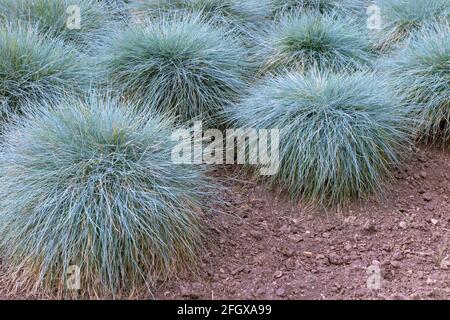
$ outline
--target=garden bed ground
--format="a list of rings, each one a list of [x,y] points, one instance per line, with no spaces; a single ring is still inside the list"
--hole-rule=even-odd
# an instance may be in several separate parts
[[[209,253],[205,258],[199,278],[179,279],[163,286],[156,292],[156,298],[163,299],[386,299],[450,299],[450,152],[435,150],[421,150],[415,155],[407,171],[397,173],[395,181],[382,204],[371,203],[355,206],[339,214],[327,214],[290,206],[287,202],[260,186],[251,183],[236,181],[228,184],[230,188],[224,198],[228,202],[224,209],[225,213],[210,220],[211,229]],[[367,285],[367,269],[376,260],[380,262],[382,279],[381,290],[368,290]],[[221,175],[233,175],[232,171]]]
[[[301,207],[291,207],[286,200],[261,186],[238,177],[232,169],[216,172],[229,188],[222,197],[226,202],[220,209],[223,213],[209,218],[208,253],[204,258],[199,275],[177,279],[160,286],[150,297],[147,293],[146,298],[169,299],[437,299],[450,299],[450,152],[446,151],[422,149],[415,154],[406,171],[397,172],[395,180],[381,205],[373,202],[353,206],[344,212],[328,214]],[[380,291],[367,289],[367,268],[378,261],[381,267],[382,282]],[[0,284],[0,299],[23,298],[19,295],[10,296]]]

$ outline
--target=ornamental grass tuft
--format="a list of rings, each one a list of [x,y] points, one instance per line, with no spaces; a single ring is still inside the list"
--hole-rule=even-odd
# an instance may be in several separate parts
[[[203,18],[221,26],[228,26],[241,33],[247,33],[263,25],[269,13],[267,4],[261,0],[248,0],[244,1],[238,0],[141,0],[130,2],[129,7],[133,11],[139,16],[156,19],[162,15],[167,15],[176,14],[181,12],[193,14],[200,14]]]
[[[240,46],[238,41],[223,29],[216,28],[199,16],[183,15],[176,18],[163,17],[160,19],[146,22],[145,26],[135,26],[121,32],[108,43],[100,67],[106,71],[105,78],[116,92],[139,105],[143,109],[162,113],[171,117],[176,117],[179,122],[186,122],[198,118],[216,121],[216,116],[224,107],[237,100],[246,83],[251,67],[248,61],[246,50]]]
[[[114,15],[115,9],[102,2],[95,0],[0,0],[0,22],[3,20],[10,24],[19,23],[23,24],[28,23],[38,28],[42,33],[63,39],[68,44],[72,45],[78,49],[83,50],[90,48],[103,38],[113,29],[117,19]]]
[[[353,68],[357,69],[363,66],[370,65],[373,57],[371,50],[371,45],[366,35],[364,26],[354,19],[350,18],[343,18],[333,15],[310,13],[283,16],[282,20],[273,25],[261,39],[262,45],[259,54],[260,60],[262,60],[262,73],[282,71],[288,69],[304,70],[314,66],[321,68],[331,68],[337,70],[344,68]]]
[[[90,73],[87,69],[85,64],[74,50],[65,46],[62,41],[41,35],[36,29],[29,26],[14,25],[0,27],[0,117],[3,122],[15,114],[20,114],[23,105],[45,102],[50,103],[55,103],[68,91],[74,94],[80,93],[88,87],[90,80]]]
[[[418,138],[426,143],[439,144],[443,143],[447,146],[450,142],[450,35],[450,26],[446,25],[425,27],[418,36],[411,39],[408,46],[396,52],[383,63],[383,72],[388,74],[398,95],[403,97],[403,103],[406,108],[412,109],[411,117],[418,120]]]
[[[43,106],[9,127],[2,139],[0,158],[0,246],[3,266],[12,285],[32,293],[84,297],[118,297],[131,295],[144,286],[149,286],[177,272],[195,269],[201,249],[203,209],[207,209],[204,202],[212,184],[200,167],[177,165],[171,161],[171,153],[175,143],[171,141],[172,128],[157,116],[144,117],[129,106],[122,106],[115,99],[93,95],[83,99],[65,99],[56,109],[51,106]],[[80,271],[80,291],[74,291],[66,286],[76,267]]]
[[[265,0],[273,17],[279,17],[285,14],[315,12],[325,14],[329,14],[333,12],[339,15],[346,16],[354,15],[357,16],[362,16],[365,12],[364,0]]]
[[[279,172],[269,178],[271,184],[288,194],[294,202],[299,200],[325,207],[341,207],[356,199],[362,199],[381,193],[386,179],[390,177],[393,169],[401,160],[410,138],[410,126],[403,108],[397,108],[396,98],[391,92],[383,79],[371,73],[364,72],[352,73],[332,73],[315,69],[304,73],[292,73],[282,76],[268,78],[250,90],[248,95],[243,101],[227,111],[228,120],[238,127],[261,129],[281,129],[279,150],[280,162]]]
[[[381,14],[382,27],[378,34],[376,42],[378,50],[387,51],[394,47],[426,25],[431,23],[438,24],[442,21],[450,18],[450,0],[378,0],[377,4],[380,8]]]

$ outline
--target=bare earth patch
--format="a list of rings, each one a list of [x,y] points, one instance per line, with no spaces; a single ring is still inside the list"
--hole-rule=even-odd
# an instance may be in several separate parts
[[[197,278],[182,278],[161,286],[154,297],[161,299],[450,299],[450,155],[448,151],[423,149],[414,155],[406,170],[396,173],[396,179],[381,204],[372,202],[354,206],[344,212],[336,214],[310,211],[305,208],[292,206],[285,200],[261,186],[243,181],[228,182],[229,190],[224,198],[227,202],[222,210],[227,213],[210,218],[209,255],[204,256],[202,270]],[[367,270],[372,265],[379,266],[381,271],[381,290],[367,289],[367,281],[370,276]]]
[[[226,204],[218,209],[223,213],[209,218],[208,252],[205,256],[198,276],[183,277],[161,285],[151,294],[145,294],[141,298],[174,299],[450,299],[450,151],[422,149],[413,158],[406,170],[398,171],[394,182],[382,203],[370,202],[354,206],[340,213],[319,212],[300,206],[292,206],[282,197],[275,194],[263,186],[237,178],[233,170],[215,172],[229,188],[222,196]],[[371,266],[378,266],[381,271],[381,288],[373,291],[367,287],[367,281],[370,276],[366,270]],[[26,298],[21,294],[10,295],[0,283],[0,299]]]

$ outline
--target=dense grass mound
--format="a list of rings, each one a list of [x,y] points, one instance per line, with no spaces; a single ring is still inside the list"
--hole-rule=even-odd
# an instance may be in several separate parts
[[[12,114],[20,113],[23,104],[34,103],[45,101],[50,103],[55,102],[69,89],[73,94],[82,91],[88,83],[88,73],[83,63],[74,51],[64,46],[61,41],[42,36],[34,29],[26,27],[9,26],[0,28],[0,95],[1,119],[4,120]]]
[[[178,12],[188,12],[192,14],[201,14],[205,19],[221,25],[228,25],[240,29],[244,31],[248,29],[254,29],[263,23],[268,14],[268,7],[264,1],[258,0],[249,0],[245,1],[237,0],[144,0],[130,3],[129,7],[139,15],[156,18],[163,14],[170,14]]]
[[[263,45],[259,55],[263,61],[262,72],[284,69],[284,68],[305,69],[315,65],[321,68],[329,68],[340,69],[345,67],[356,68],[362,65],[369,64],[372,57],[369,40],[364,36],[365,32],[364,27],[354,20],[346,18],[340,18],[334,15],[313,14],[289,15],[284,17],[269,30],[262,38]]]
[[[445,19],[450,17],[450,0],[378,0],[377,5],[381,8],[382,28],[378,35],[377,45],[380,50],[385,51],[406,38],[428,23],[437,23],[438,20]]]
[[[408,140],[408,125],[400,107],[395,109],[396,101],[383,80],[370,73],[334,74],[312,70],[303,75],[298,73],[291,73],[285,76],[268,78],[261,84],[251,89],[250,95],[228,112],[230,121],[238,127],[248,127],[258,129],[280,129],[280,170],[270,178],[272,183],[288,193],[294,201],[301,200],[325,206],[343,206],[350,200],[363,198],[383,190],[383,182],[391,173],[392,166],[397,163]]]
[[[67,100],[56,111],[45,108],[37,114],[21,121],[6,133],[0,156],[0,246],[3,256],[3,264],[7,269],[12,282],[29,290],[64,294],[71,294],[65,288],[70,266],[75,264],[80,268],[81,282],[81,295],[92,296],[119,295],[132,292],[141,286],[166,277],[175,271],[194,267],[202,234],[200,222],[202,202],[208,183],[199,167],[176,165],[171,162],[171,153],[175,143],[171,141],[172,128],[157,118],[146,119],[110,99],[91,98],[87,101]]]
[[[114,14],[119,18],[123,19],[123,20],[127,21],[131,18],[128,6],[129,0],[99,0],[108,6],[112,12]]]
[[[329,13],[334,12],[343,15],[361,15],[365,13],[364,0],[265,0],[273,16],[277,17],[287,13],[296,13],[308,11],[323,13]]]
[[[112,8],[104,3],[96,0],[0,0],[0,22],[2,18],[10,23],[14,23],[18,21],[31,23],[33,26],[37,26],[41,32],[57,37],[60,37],[69,43],[83,49],[87,48],[91,43],[99,40],[109,32],[115,20]],[[74,24],[72,18],[77,14],[70,10],[71,6],[78,6],[80,10],[80,29]]]
[[[384,66],[385,70],[390,76],[398,95],[403,95],[405,105],[413,108],[415,117],[419,118],[420,129],[419,134],[420,139],[426,142],[434,143],[443,141],[448,144],[450,139],[450,31],[449,26],[428,27],[417,37],[413,38],[407,47],[399,51],[392,57],[388,59]]]
[[[236,100],[240,92],[245,85],[244,81],[248,71],[247,55],[244,49],[224,30],[214,28],[208,23],[197,17],[184,17],[176,19],[163,19],[147,22],[145,27],[135,27],[121,32],[110,41],[101,66],[107,71],[108,79],[116,91],[139,104],[143,108],[153,110],[177,117],[179,121],[188,121],[199,116],[210,120],[225,106]]]

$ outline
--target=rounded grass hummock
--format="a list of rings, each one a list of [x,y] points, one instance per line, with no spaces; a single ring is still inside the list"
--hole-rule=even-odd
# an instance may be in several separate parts
[[[91,96],[82,101],[73,99],[63,101],[57,110],[45,106],[12,126],[3,137],[0,166],[0,245],[3,266],[12,285],[32,293],[68,296],[78,293],[65,287],[73,265],[79,267],[81,283],[78,297],[117,297],[132,294],[145,285],[152,285],[157,280],[164,280],[175,272],[195,269],[201,247],[204,198],[210,191],[211,181],[205,177],[202,167],[176,165],[171,160],[171,153],[175,143],[171,141],[172,127],[157,117],[143,117],[128,106],[122,108],[114,99]]]
[[[385,179],[391,176],[391,170],[401,160],[404,149],[408,144],[410,134],[409,126],[402,108],[396,108],[396,101],[383,80],[371,73],[361,72],[352,74],[323,72],[316,70],[310,70],[304,74],[292,73],[282,76],[268,78],[250,90],[248,97],[227,112],[229,120],[234,126],[258,129],[280,129],[279,153],[280,161],[279,171],[268,179],[272,185],[287,193],[293,201],[302,200],[308,203],[326,207],[341,207],[353,200],[365,198],[382,192]]]
[[[413,109],[411,116],[419,121],[418,139],[428,143],[443,143],[447,145],[450,143],[450,28],[448,24],[439,26],[429,26],[425,28],[415,37],[411,39],[407,47],[396,52],[383,63],[383,71],[388,74],[398,95],[403,97],[404,106]]]
[[[199,14],[204,18],[212,22],[217,25],[226,26],[230,26],[239,31],[244,31],[254,30],[263,24],[268,14],[268,7],[264,1],[260,0],[164,0],[141,0],[143,1],[130,2],[129,7],[140,16],[156,19],[162,15],[174,14],[182,12],[186,12],[192,14]]]
[[[381,15],[382,27],[376,38],[377,48],[382,51],[386,51],[393,48],[396,45],[407,38],[413,33],[427,24],[433,23],[437,24],[441,21],[450,18],[450,0],[378,0],[376,4],[380,7]]]
[[[365,14],[365,0],[260,0],[266,2],[273,17],[278,17],[286,14],[299,13],[303,13],[308,11],[328,14],[333,12],[340,15],[347,16],[353,15],[360,16]]]
[[[116,20],[113,9],[105,4],[96,0],[0,0],[0,20],[5,20],[10,24],[27,22],[37,27],[43,33],[61,38],[67,43],[73,45],[79,49],[86,49],[101,39],[112,30]],[[78,13],[80,19],[78,25],[77,20]],[[79,12],[75,9],[79,7]]]
[[[217,114],[227,105],[235,101],[245,86],[250,67],[245,49],[240,46],[237,40],[224,30],[215,28],[198,16],[187,15],[176,18],[163,18],[153,21],[148,21],[144,27],[138,26],[122,31],[109,42],[100,67],[107,71],[104,78],[118,93],[135,102],[143,109],[150,110],[176,117],[181,123],[199,118],[216,121]]]
[[[51,103],[56,101],[68,91],[75,94],[84,91],[90,82],[89,73],[84,62],[79,57],[75,51],[65,46],[63,42],[40,34],[32,27],[19,26],[0,26],[0,117],[2,121],[11,115],[20,113],[22,105],[45,102]]]
[[[259,54],[260,58],[263,62],[261,72],[265,73],[287,69],[307,69],[314,65],[320,68],[330,68],[337,70],[344,68],[357,68],[370,64],[373,57],[370,43],[366,35],[364,26],[354,19],[348,18],[343,18],[330,14],[305,13],[285,16],[278,22],[273,24],[261,40],[262,44]]]

